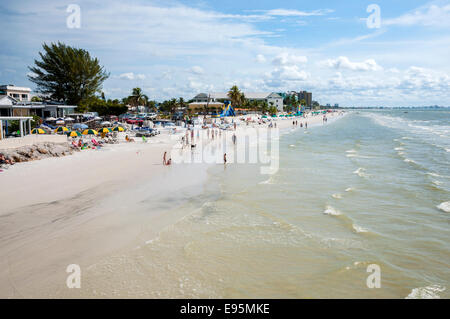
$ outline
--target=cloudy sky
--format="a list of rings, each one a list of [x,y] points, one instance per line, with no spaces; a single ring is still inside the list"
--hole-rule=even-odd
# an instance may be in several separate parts
[[[307,90],[313,92],[313,99],[323,103],[339,103],[346,106],[389,106],[450,105],[450,1],[384,0],[313,1],[219,0],[190,1],[114,0],[102,1],[68,0],[10,1],[0,0],[0,83],[34,87],[27,79],[28,68],[38,56],[42,43],[59,41],[88,50],[98,58],[110,75],[103,85],[107,98],[120,98],[128,95],[133,87],[140,86],[150,98],[158,100],[174,97],[192,98],[196,93],[225,91],[234,83],[247,92],[268,91]],[[81,11],[81,28],[69,28],[66,23],[71,13],[67,11],[69,4],[77,4]],[[367,12],[367,7],[375,3],[380,9],[381,24],[377,25],[375,20],[367,18],[375,11]]]

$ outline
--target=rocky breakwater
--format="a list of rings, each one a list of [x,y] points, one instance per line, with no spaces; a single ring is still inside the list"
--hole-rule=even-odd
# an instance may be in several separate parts
[[[4,150],[0,149],[0,154],[2,154],[8,159],[12,160],[17,163],[43,159],[50,157],[59,157],[69,155],[73,153],[78,150],[72,147],[67,143],[56,143],[46,142],[44,143],[39,143],[28,146],[24,146],[16,148]]]

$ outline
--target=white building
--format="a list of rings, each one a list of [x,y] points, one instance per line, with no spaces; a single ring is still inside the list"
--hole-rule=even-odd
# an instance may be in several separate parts
[[[247,92],[243,92],[245,98],[251,101],[266,101],[269,106],[275,106],[278,111],[283,111],[283,98],[279,94],[272,92],[263,92],[259,93]],[[220,93],[208,93],[210,94],[203,93],[197,94],[193,99],[195,103],[219,102],[223,100],[229,100],[228,93],[218,92]]]
[[[17,101],[22,101],[26,102],[31,100],[30,95],[31,89],[26,87],[18,87],[14,85],[10,84],[8,85],[0,85],[0,96],[5,95],[13,98]]]

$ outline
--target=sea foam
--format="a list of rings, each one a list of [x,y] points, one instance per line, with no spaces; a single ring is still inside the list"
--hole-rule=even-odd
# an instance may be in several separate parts
[[[439,209],[445,212],[449,213],[450,211],[450,201],[446,201],[448,202],[443,202],[440,204],[436,206]]]
[[[360,226],[356,224],[352,224],[352,226],[355,232],[360,233],[365,233],[369,231],[367,229]]]
[[[425,287],[414,288],[411,292],[405,299],[440,299],[440,297],[438,293],[442,292],[446,290],[446,288],[438,285],[433,285]]]
[[[329,215],[337,216],[342,214],[341,213],[333,207],[331,206],[326,206],[326,208],[323,213]]]

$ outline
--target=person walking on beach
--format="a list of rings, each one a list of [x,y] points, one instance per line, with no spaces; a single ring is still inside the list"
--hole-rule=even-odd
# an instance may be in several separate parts
[[[305,123],[305,128],[306,130],[308,125],[306,121]]]
[[[165,151],[163,157],[163,165],[166,165],[167,162],[166,161],[167,151]]]
[[[234,145],[235,143],[236,145],[236,135],[233,133],[232,140]]]
[[[224,153],[224,164],[228,163],[227,162],[226,153]]]

